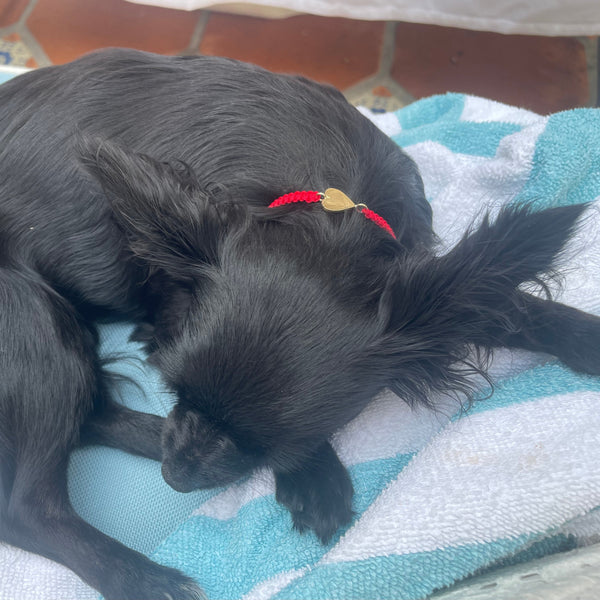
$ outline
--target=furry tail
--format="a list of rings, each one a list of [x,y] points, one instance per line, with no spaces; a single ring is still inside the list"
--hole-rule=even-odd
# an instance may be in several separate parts
[[[469,343],[478,343],[477,331],[489,331],[492,324],[503,329],[514,328],[510,315],[514,314],[514,304],[519,301],[518,287],[525,283],[534,282],[545,286],[545,278],[556,269],[557,261],[567,242],[574,232],[578,221],[588,205],[581,204],[534,211],[527,204],[504,207],[492,223],[487,215],[478,228],[468,234],[447,254],[436,260],[436,279],[432,293],[445,298],[444,307],[447,318],[461,324]]]
[[[426,403],[432,390],[458,390],[468,393],[470,385],[466,375],[475,372],[485,376],[485,352],[473,363],[472,346],[485,350],[499,345],[522,327],[527,309],[519,286],[526,282],[544,283],[544,276],[556,267],[556,262],[587,205],[581,204],[534,212],[528,205],[505,207],[493,222],[487,215],[477,228],[467,233],[451,251],[440,257],[410,258],[399,266],[382,298],[381,313],[388,316],[388,332],[383,344],[383,355],[392,362],[396,375],[389,386],[398,393]]]
[[[540,276],[552,270],[557,259],[569,238],[573,235],[578,221],[587,207],[587,203],[553,208],[540,211],[533,211],[530,205],[517,205],[504,207],[492,223],[487,214],[478,228],[465,236],[457,246],[441,259],[443,269],[449,269],[458,275],[462,272],[464,278],[473,277],[474,283],[486,277],[500,278],[504,284],[509,283],[516,286],[524,282],[537,280]]]
[[[526,282],[543,282],[543,277],[554,269],[557,259],[576,227],[577,222],[588,205],[581,204],[534,211],[527,205],[505,206],[493,222],[487,214],[480,225],[466,234],[456,246],[444,256],[413,260],[410,256],[407,262],[399,265],[397,272],[392,278],[390,295],[392,302],[390,324],[396,330],[404,328],[409,323],[429,323],[438,328],[447,321],[463,324],[489,318],[491,312],[498,310],[520,285]]]

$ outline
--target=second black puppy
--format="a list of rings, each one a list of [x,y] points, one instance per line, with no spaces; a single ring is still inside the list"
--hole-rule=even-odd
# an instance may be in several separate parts
[[[600,373],[600,319],[520,291],[520,284],[543,277],[571,234],[583,207],[574,206],[533,213],[523,207],[505,209],[492,224],[487,219],[445,256],[434,255],[431,215],[417,170],[410,159],[332,89],[298,78],[274,75],[255,67],[217,58],[166,58],[133,51],[115,50],[93,54],[71,64],[32,72],[0,87],[0,290],[1,304],[0,463],[0,539],[62,562],[109,598],[193,598],[200,591],[179,572],[155,564],[85,524],[73,511],[67,495],[66,468],[71,449],[82,443],[103,443],[162,461],[165,480],[180,491],[229,483],[263,465],[274,469],[278,500],[290,509],[297,529],[313,529],[324,541],[351,518],[352,484],[328,440],[386,386],[410,402],[428,402],[433,391],[468,390],[473,347],[512,346],[553,353],[578,371]],[[107,397],[107,377],[99,360],[94,322],[105,315],[138,319],[152,359],[179,400],[166,420],[120,407]]]

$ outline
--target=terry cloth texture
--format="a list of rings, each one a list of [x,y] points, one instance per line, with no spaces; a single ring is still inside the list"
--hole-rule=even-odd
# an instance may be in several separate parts
[[[301,535],[292,529],[290,514],[274,500],[273,475],[265,471],[229,488],[181,495],[164,485],[158,464],[108,449],[89,449],[76,453],[71,463],[71,492],[76,509],[93,524],[158,561],[180,569],[197,579],[211,599],[312,600],[355,598],[417,600],[491,567],[530,559],[593,541],[600,529],[600,379],[575,374],[549,356],[503,350],[496,353],[491,371],[497,385],[493,396],[478,403],[464,416],[451,398],[439,397],[440,411],[412,410],[390,393],[380,396],[335,438],[335,446],[351,473],[356,491],[354,522],[324,548],[312,533]],[[489,208],[494,212],[507,202],[528,200],[539,207],[585,202],[593,203],[564,256],[564,290],[557,299],[600,315],[600,214],[600,110],[577,109],[545,117],[476,97],[450,94],[421,100],[393,114],[369,116],[417,161],[434,211],[434,227],[448,248]],[[0,600],[27,598],[39,600],[95,598],[95,593],[62,567],[6,546],[0,548]],[[172,401],[153,371],[136,359],[123,359],[113,367],[134,377],[146,394],[127,384],[120,389],[123,401],[134,408],[166,414]],[[103,327],[103,352],[142,357],[139,346],[127,341],[129,327],[114,325]],[[485,398],[489,391],[482,382],[480,397]]]

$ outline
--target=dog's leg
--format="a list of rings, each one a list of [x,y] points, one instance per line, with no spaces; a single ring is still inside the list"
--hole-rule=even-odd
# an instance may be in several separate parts
[[[67,457],[50,456],[45,458],[52,466],[51,470],[44,464],[33,465],[26,459],[17,470],[12,490],[5,535],[8,542],[66,565],[110,600],[136,599],[141,600],[180,598],[187,600],[202,598],[200,591],[192,581],[178,571],[158,565],[143,555],[132,550],[100,532],[82,520],[73,510],[68,499],[66,475]]]
[[[120,449],[129,453],[160,461],[162,460],[161,439],[161,434],[164,418],[153,414],[139,412],[120,405],[112,401],[108,401],[101,412],[92,414],[84,424],[81,433],[80,444],[85,445],[98,444]]]
[[[503,345],[520,348],[532,351],[549,353],[557,357],[566,365],[576,371],[600,376],[600,317],[595,316],[557,302],[543,299],[524,293],[519,293],[518,301],[509,320],[515,330],[495,331],[491,332]]]
[[[304,462],[301,467],[285,472],[276,472],[276,500],[290,510],[294,526],[300,532],[313,529],[323,543],[327,543],[339,528],[349,523],[353,517],[352,507],[353,487],[348,472],[329,443],[327,442],[320,446],[315,454]]]
[[[0,440],[0,494],[0,539],[64,564],[110,600],[196,599],[202,596],[194,582],[176,570],[161,566],[102,533],[83,521],[74,511],[68,498],[67,467],[70,451],[77,445],[80,427],[101,396],[102,374],[96,355],[96,338],[89,326],[77,316],[75,309],[32,273],[23,274],[10,270],[0,269],[0,296],[3,300],[0,315]]]

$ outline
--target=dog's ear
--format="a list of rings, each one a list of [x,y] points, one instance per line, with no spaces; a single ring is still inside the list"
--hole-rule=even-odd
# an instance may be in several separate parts
[[[132,251],[150,266],[161,269],[176,279],[187,279],[190,275],[190,266],[199,263],[210,263],[216,260],[219,241],[227,229],[244,219],[245,211],[243,205],[215,198],[216,189],[211,192],[201,187],[191,169],[180,161],[161,162],[147,155],[131,152],[111,142],[83,138],[78,146],[83,165],[92,176],[99,181],[111,204],[115,218],[127,235]]]
[[[493,223],[487,215],[478,228],[471,231],[447,254],[440,256],[409,257],[397,265],[380,300],[379,315],[386,332],[383,341],[383,354],[390,363],[391,380],[388,385],[401,396],[426,402],[434,390],[470,391],[467,374],[476,371],[483,375],[483,365],[473,360],[473,347],[488,349],[502,344],[502,337],[519,330],[522,310],[522,284],[532,282],[544,285],[544,277],[553,269],[555,261],[572,233],[586,205],[565,206],[534,212],[528,206],[516,205],[502,209]]]

